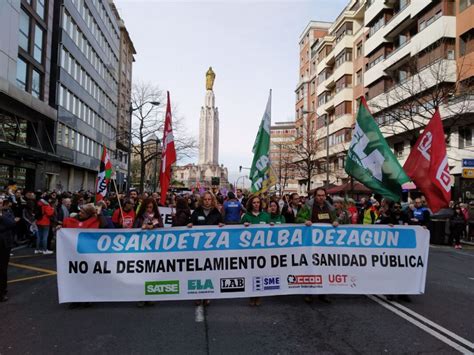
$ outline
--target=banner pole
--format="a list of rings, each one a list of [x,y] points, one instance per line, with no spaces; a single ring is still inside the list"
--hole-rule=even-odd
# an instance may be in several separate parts
[[[112,180],[115,190],[118,202],[120,210],[120,212],[122,220],[122,225],[124,220],[123,214],[123,210],[121,204],[121,202],[119,196],[118,190],[116,184],[115,179],[112,179]]]

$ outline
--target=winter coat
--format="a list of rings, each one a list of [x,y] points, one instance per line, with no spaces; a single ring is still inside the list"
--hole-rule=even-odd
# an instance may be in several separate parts
[[[38,203],[42,211],[42,215],[41,219],[37,220],[36,224],[39,226],[44,226],[42,227],[49,226],[51,223],[51,218],[54,214],[54,208],[42,200],[41,199]]]
[[[191,217],[191,223],[194,225],[218,225],[219,223],[223,223],[223,217],[222,215],[217,208],[213,208],[209,213],[206,217],[204,210],[201,206],[197,208],[196,208],[192,214]]]
[[[173,217],[172,225],[173,227],[180,226],[185,226],[190,223],[191,217],[191,213],[190,209],[179,209],[181,210],[176,210],[176,212],[174,216]]]
[[[14,241],[14,231],[16,224],[14,215],[12,209],[6,209],[1,212],[0,219],[0,248],[9,248],[13,247]]]

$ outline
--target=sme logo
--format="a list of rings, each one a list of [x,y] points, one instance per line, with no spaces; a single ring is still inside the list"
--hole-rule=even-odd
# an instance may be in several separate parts
[[[179,280],[171,280],[169,281],[151,281],[145,282],[145,295],[164,295],[179,294],[180,292],[179,284]]]
[[[280,276],[258,276],[253,278],[253,291],[259,291],[276,290],[280,289],[281,281]]]
[[[323,280],[321,275],[288,275],[287,280],[289,287],[322,287]]]

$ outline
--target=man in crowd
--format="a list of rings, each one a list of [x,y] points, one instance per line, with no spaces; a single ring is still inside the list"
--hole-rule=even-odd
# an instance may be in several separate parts
[[[0,302],[4,302],[8,300],[7,293],[7,274],[11,248],[13,247],[14,239],[14,230],[19,217],[15,218],[13,212],[10,207],[12,200],[10,196],[9,199],[0,200]]]
[[[292,193],[289,198],[288,206],[284,206],[283,211],[282,209],[282,214],[285,218],[286,223],[296,223],[296,217],[298,213],[301,208],[301,204],[299,195],[296,193]]]
[[[430,212],[428,208],[424,206],[423,207],[422,199],[420,198],[416,198],[415,201],[414,205],[414,209],[412,213],[412,217],[410,221],[410,224],[415,225],[428,226],[428,225],[430,221]]]
[[[296,218],[296,222],[299,223],[304,222],[306,226],[310,226],[314,223],[320,224],[321,223],[327,223],[331,224],[336,228],[339,224],[336,219],[336,215],[334,207],[327,201],[326,189],[319,187],[314,191],[314,198],[307,202],[304,207],[301,208]],[[317,296],[319,300],[325,303],[331,303],[327,296],[322,294]],[[306,303],[311,303],[313,299],[312,295],[308,295],[304,297]]]

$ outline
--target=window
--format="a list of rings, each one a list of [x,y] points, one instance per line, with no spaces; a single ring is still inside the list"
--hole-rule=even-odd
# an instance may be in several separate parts
[[[360,42],[357,44],[356,51],[356,57],[358,58],[362,56],[362,42]]]
[[[18,57],[17,64],[17,71],[16,80],[17,84],[21,89],[26,90],[27,90],[27,64],[23,59],[19,58]]]
[[[21,10],[20,14],[19,35],[19,46],[28,52],[29,50],[29,44],[28,46],[29,39],[30,19],[27,13],[22,9]]]
[[[397,158],[399,158],[403,157],[404,149],[404,142],[394,143],[394,151]]]
[[[460,0],[459,6],[459,10],[460,12],[463,11],[470,6],[474,4],[474,0]]]
[[[33,69],[32,72],[32,77],[31,92],[34,97],[39,98],[41,97],[41,86],[42,88],[41,81],[41,74],[35,69]]]
[[[473,145],[473,140],[472,136],[473,134],[472,130],[473,131],[472,127],[461,127],[459,130],[459,148],[462,149],[466,147],[469,147]]]
[[[360,71],[357,71],[356,76],[356,85],[362,84],[362,70],[358,70]]]
[[[447,59],[454,60],[455,58],[455,54],[454,50],[448,50],[447,53]]]
[[[40,18],[45,19],[45,0],[36,0],[36,11]]]
[[[42,63],[42,58],[43,38],[43,30],[37,25],[35,25],[34,45],[34,49],[33,54],[34,59],[40,63]]]

